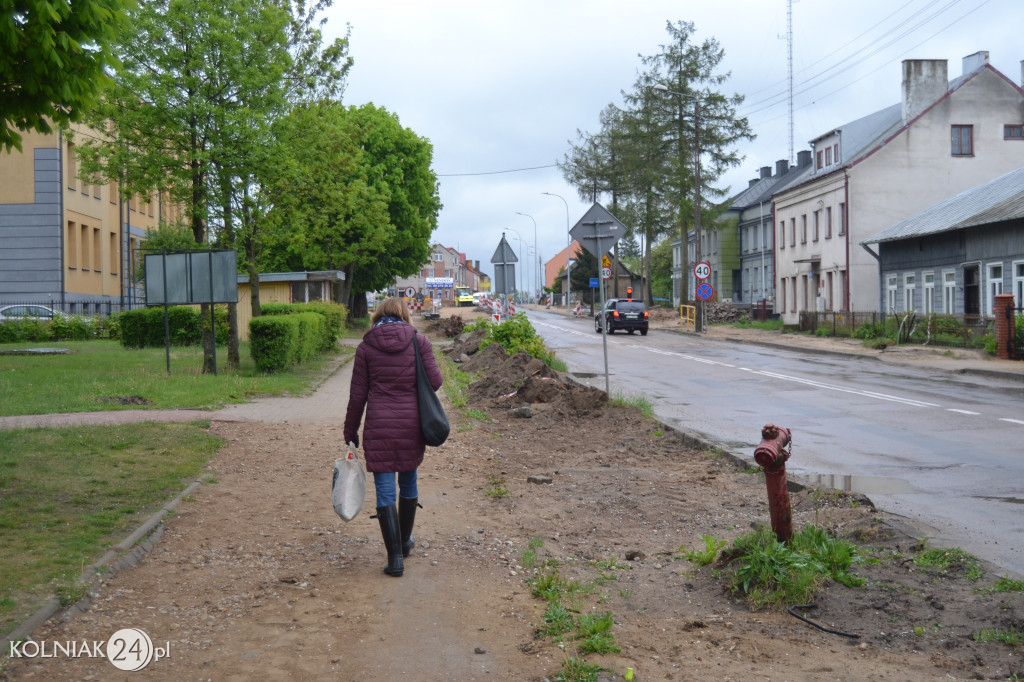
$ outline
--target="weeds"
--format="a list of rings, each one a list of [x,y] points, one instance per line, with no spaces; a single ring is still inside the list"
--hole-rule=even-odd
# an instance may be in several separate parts
[[[997,579],[995,583],[991,586],[986,588],[978,588],[977,591],[983,593],[1010,592],[1019,592],[1024,591],[1024,580],[1014,580],[1007,575]]]
[[[862,560],[853,544],[829,536],[824,530],[815,526],[808,526],[793,535],[788,544],[779,542],[770,528],[762,526],[752,532],[737,538],[728,552],[730,563],[738,564],[730,582],[734,592],[743,592],[750,607],[756,610],[765,606],[780,607],[790,604],[806,603],[819,585],[827,578],[848,586],[860,586],[864,580],[850,575],[849,568]]]
[[[594,664],[587,663],[584,659],[577,657],[571,657],[562,662],[562,670],[553,676],[554,682],[597,682],[599,674],[604,668]]]
[[[610,405],[621,407],[635,407],[645,418],[652,419],[654,415],[654,411],[652,403],[645,396],[635,395],[617,394],[608,400]]]
[[[679,550],[683,554],[673,558],[680,558],[683,556],[692,563],[704,566],[711,564],[715,559],[720,549],[726,546],[726,541],[717,539],[713,536],[705,534],[702,538],[704,545],[703,551],[699,549],[693,550],[684,550],[685,545],[680,545]]]
[[[488,476],[488,484],[485,493],[488,497],[495,498],[501,498],[507,496],[509,491],[503,478],[492,476]]]
[[[1024,643],[1024,630],[1016,628],[1002,629],[988,629],[982,630],[973,636],[974,640],[980,642],[1003,642],[1012,646],[1018,646]]]
[[[952,549],[939,549],[925,550],[913,558],[914,565],[921,567],[937,569],[941,573],[945,573],[952,568],[959,567],[963,569],[967,578],[972,581],[978,581],[984,573],[976,557],[962,550],[954,548]],[[922,550],[926,542],[922,540]]]

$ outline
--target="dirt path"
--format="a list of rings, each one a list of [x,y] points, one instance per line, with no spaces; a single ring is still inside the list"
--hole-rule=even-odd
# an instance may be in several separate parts
[[[209,466],[215,482],[201,486],[166,522],[154,550],[138,565],[97,584],[89,611],[68,620],[53,619],[33,633],[34,641],[104,641],[120,628],[139,627],[170,654],[137,673],[120,673],[105,658],[10,659],[0,672],[2,679],[238,679],[542,680],[554,676],[577,645],[534,636],[546,605],[531,595],[524,555],[533,540],[540,562],[557,561],[559,574],[592,587],[573,602],[580,613],[613,613],[617,653],[586,658],[607,668],[600,679],[619,679],[631,667],[637,680],[830,680],[1002,679],[1024,674],[1019,651],[1003,644],[974,642],[971,635],[983,628],[1020,626],[1024,613],[1021,594],[982,594],[965,577],[960,570],[938,575],[910,563],[912,541],[863,501],[838,494],[807,491],[794,496],[795,524],[816,523],[843,537],[853,537],[885,559],[862,568],[869,584],[864,588],[827,587],[811,615],[828,626],[859,634],[859,639],[837,638],[777,612],[752,612],[724,587],[727,568],[697,566],[681,558],[679,547],[696,548],[705,534],[728,540],[767,519],[763,481],[626,408],[611,408],[580,399],[568,382],[542,379],[533,364],[496,359],[474,387],[472,405],[490,420],[456,419],[453,436],[442,448],[430,449],[420,473],[421,510],[417,519],[418,546],[399,580],[381,574],[385,559],[370,492],[362,515],[345,525],[329,504],[330,473],[339,445],[350,370],[343,368],[308,399],[235,409],[232,419],[249,419],[245,409],[262,412],[258,421],[215,421],[210,429],[227,443]],[[511,411],[533,390],[530,416]],[[531,476],[546,476],[550,483],[528,481]]]

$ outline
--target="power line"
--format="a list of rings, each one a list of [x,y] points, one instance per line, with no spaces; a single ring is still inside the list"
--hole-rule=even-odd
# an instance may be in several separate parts
[[[520,172],[558,167],[558,164],[550,164],[546,165],[504,170],[467,173],[437,174],[437,177],[460,177],[479,176],[503,174]]]

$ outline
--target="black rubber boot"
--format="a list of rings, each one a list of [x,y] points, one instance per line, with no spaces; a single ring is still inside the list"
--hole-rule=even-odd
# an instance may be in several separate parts
[[[412,534],[418,504],[418,498],[407,498],[399,497],[398,504],[399,519],[400,523],[402,542],[403,557],[408,557],[415,546],[415,539]]]
[[[404,568],[399,520],[397,509],[395,505],[383,507],[378,507],[376,511],[388,557],[388,563],[383,572],[395,577],[403,576]]]

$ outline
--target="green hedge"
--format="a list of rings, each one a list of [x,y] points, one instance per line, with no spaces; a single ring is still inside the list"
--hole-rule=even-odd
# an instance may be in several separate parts
[[[123,347],[130,348],[159,347],[165,344],[164,307],[151,307],[136,310],[126,311],[119,316],[121,342]],[[202,323],[200,309],[186,306],[170,306],[168,310],[168,326],[171,345],[182,346],[199,345],[202,340]]]
[[[268,372],[285,370],[295,364],[301,364],[334,347],[343,327],[347,312],[346,307],[336,304],[319,302],[298,304],[269,303],[261,305],[262,316],[250,321],[250,351],[257,369]]]
[[[299,321],[292,315],[267,315],[251,319],[249,324],[250,336],[250,352],[258,371],[269,372],[284,370],[293,364],[293,358],[297,357],[297,351],[299,343]]]
[[[105,327],[100,318],[78,315],[56,317],[51,321],[37,318],[11,319],[0,323],[0,343],[58,341],[80,341],[96,338]]]

